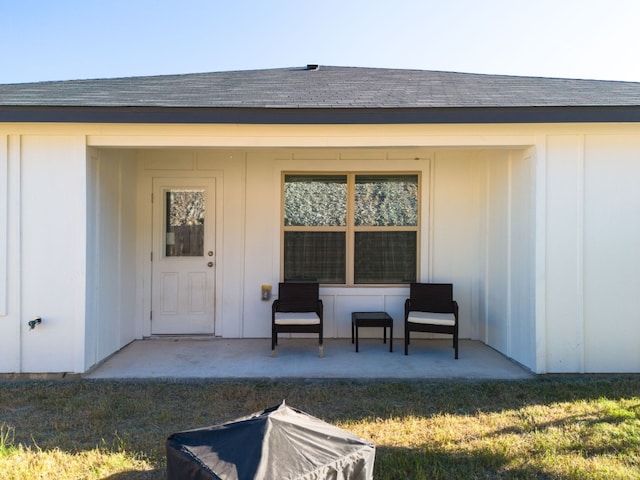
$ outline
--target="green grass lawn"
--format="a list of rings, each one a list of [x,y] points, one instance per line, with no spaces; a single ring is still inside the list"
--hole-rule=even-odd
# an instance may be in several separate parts
[[[229,421],[270,407],[285,399],[288,404],[371,441],[376,444],[375,479],[484,479],[507,478],[536,479],[640,479],[640,377],[562,377],[503,382],[418,381],[414,382],[310,381],[144,381],[132,382],[72,380],[50,381],[0,381],[0,479],[165,479],[165,438],[173,432]]]

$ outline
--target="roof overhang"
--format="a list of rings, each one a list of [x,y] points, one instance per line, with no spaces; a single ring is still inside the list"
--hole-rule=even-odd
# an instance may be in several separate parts
[[[152,107],[46,106],[0,106],[0,122],[25,123],[86,123],[195,124],[291,124],[295,125],[332,124],[456,124],[597,123],[640,122],[640,106],[592,106],[498,107],[430,108],[241,108]]]

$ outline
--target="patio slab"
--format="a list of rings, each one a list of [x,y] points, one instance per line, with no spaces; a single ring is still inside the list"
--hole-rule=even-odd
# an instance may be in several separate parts
[[[408,356],[404,356],[402,340],[395,339],[393,353],[378,339],[361,338],[358,354],[349,339],[325,339],[323,358],[318,355],[317,339],[279,339],[276,357],[271,357],[270,339],[172,338],[147,339],[133,342],[83,376],[92,379],[190,378],[235,379],[460,379],[512,380],[532,378],[532,373],[480,341],[461,340],[459,359],[454,359],[450,341],[412,339]]]

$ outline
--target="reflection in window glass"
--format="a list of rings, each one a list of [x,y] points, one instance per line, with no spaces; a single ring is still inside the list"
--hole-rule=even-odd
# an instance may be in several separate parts
[[[355,184],[355,226],[418,226],[418,175],[356,175]]]
[[[417,261],[417,235],[415,231],[398,231],[370,232],[355,232],[355,251],[354,280],[356,284],[397,283],[410,283],[416,281]]]
[[[166,232],[165,237],[165,255],[169,257],[192,256],[204,256],[204,250],[205,195],[205,190],[183,189],[165,191]]]
[[[284,226],[345,226],[347,217],[347,175],[286,175],[284,187]]]
[[[345,282],[346,275],[345,270],[345,232],[311,232],[291,231],[284,234],[284,281],[314,281],[329,284],[341,284]]]

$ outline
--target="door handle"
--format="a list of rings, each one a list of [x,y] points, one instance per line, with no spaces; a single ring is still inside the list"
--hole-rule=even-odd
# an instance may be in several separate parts
[[[207,266],[210,268],[214,266],[214,263],[210,261],[210,262],[207,263]]]

